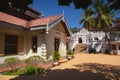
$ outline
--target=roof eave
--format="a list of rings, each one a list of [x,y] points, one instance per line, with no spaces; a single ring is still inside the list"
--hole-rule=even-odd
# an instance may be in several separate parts
[[[35,30],[46,29],[46,25],[42,26],[39,26],[31,27],[28,29],[32,31],[33,30]]]
[[[69,27],[66,20],[64,16],[62,16],[57,19],[53,21],[48,24],[49,25],[48,29],[49,28],[48,30],[54,27],[54,24],[55,26],[58,22],[63,21],[65,24],[68,31],[68,35],[71,36],[72,34],[72,33],[68,27]]]
[[[69,36],[73,35],[72,34],[71,29],[70,31],[69,26],[64,16],[63,19],[63,20],[66,25],[67,31],[68,29]]]

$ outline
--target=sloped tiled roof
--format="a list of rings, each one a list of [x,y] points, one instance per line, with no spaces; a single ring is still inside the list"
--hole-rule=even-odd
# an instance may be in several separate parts
[[[24,27],[28,26],[27,25],[28,21],[21,19],[11,15],[1,12],[0,13],[0,21],[5,22],[16,25]]]
[[[116,21],[115,25],[110,28],[110,30],[120,30],[120,19],[117,21]]]
[[[25,20],[11,15],[1,12],[0,13],[0,21],[12,24],[20,26],[26,28],[34,27],[39,26],[44,26],[48,24],[46,23],[50,23],[62,17],[64,15],[61,14],[53,16],[46,17],[40,18],[34,20],[28,21]]]
[[[33,20],[32,19],[29,23],[29,27],[40,26],[44,26],[48,24],[46,23],[50,23],[58,19],[64,15],[60,14],[59,15],[51,16],[37,19]]]
[[[28,28],[39,27],[43,27],[44,26],[45,28],[48,23],[50,25],[55,23],[53,22],[56,22],[60,20],[62,24],[64,25],[62,26],[66,26],[66,27],[63,28],[65,28],[67,33],[69,33],[69,30],[68,31],[67,26],[66,24],[63,20],[62,22],[61,20],[63,17],[63,15],[61,14],[53,16],[46,17],[40,18],[33,20],[28,21],[14,16],[1,12],[0,13],[0,22],[5,22],[10,24],[17,25],[24,28]],[[71,34],[67,34],[69,35]]]

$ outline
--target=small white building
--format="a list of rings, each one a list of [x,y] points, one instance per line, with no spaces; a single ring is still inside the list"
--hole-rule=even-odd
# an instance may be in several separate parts
[[[101,31],[97,32],[90,31],[86,30],[88,29],[82,28],[77,31],[79,32],[74,32],[76,33],[72,34],[71,38],[72,38],[71,44],[70,45],[72,49],[75,48],[76,44],[82,43],[87,44],[89,41],[90,38],[90,41],[94,42],[93,43],[92,47],[93,46],[94,48],[94,44],[96,40],[99,41],[100,41],[104,38],[102,37],[105,37],[105,33]]]

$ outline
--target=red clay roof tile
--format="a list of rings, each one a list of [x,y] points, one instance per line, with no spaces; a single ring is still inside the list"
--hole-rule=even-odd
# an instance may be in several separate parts
[[[9,23],[16,25],[23,26],[21,27],[26,27],[27,23],[27,21],[16,17],[2,12],[0,12],[0,21],[6,22]]]
[[[111,30],[115,29],[114,30],[116,29],[116,31],[119,27],[120,29],[120,23],[116,24],[109,29]]]
[[[60,14],[59,15],[51,16],[37,19],[33,20],[32,19],[29,23],[29,27],[42,26],[48,25],[46,24],[54,21],[57,19],[58,19],[64,15]]]
[[[0,13],[0,21],[6,22],[9,23],[16,25],[18,25],[22,27],[27,28],[39,26],[44,26],[48,24],[46,23],[50,23],[56,20],[57,19],[58,19],[64,15],[61,14],[53,16],[46,17],[42,18],[34,19],[36,20],[27,21],[23,19],[18,18],[14,16],[1,12]]]

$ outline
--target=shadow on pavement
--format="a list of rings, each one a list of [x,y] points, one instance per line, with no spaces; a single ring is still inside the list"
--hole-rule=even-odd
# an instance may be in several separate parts
[[[79,68],[80,72],[89,71],[95,74],[97,74],[102,75],[106,77],[106,79],[111,80],[120,80],[120,66],[114,66],[105,64],[91,63],[86,63],[79,65],[74,65]],[[96,77],[97,77],[97,76],[96,75]],[[89,79],[88,78],[88,80],[89,80]]]
[[[120,67],[107,65],[92,63],[87,63],[85,64],[77,65],[73,65],[79,68],[77,69],[64,69],[50,70],[42,74],[38,74],[26,75],[19,76],[9,80],[120,80]]]

